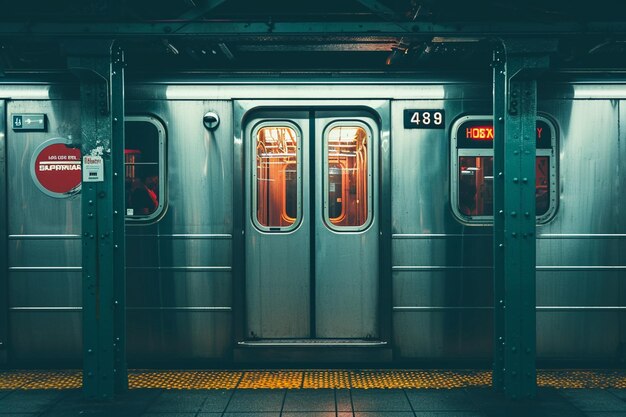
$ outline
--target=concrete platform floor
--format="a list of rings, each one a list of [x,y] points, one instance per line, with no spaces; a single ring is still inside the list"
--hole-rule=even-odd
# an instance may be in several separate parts
[[[462,417],[495,416],[520,417],[535,416],[566,417],[589,416],[598,417],[621,416],[626,417],[626,389],[566,389],[540,388],[536,399],[532,401],[507,401],[489,388],[458,388],[441,390],[431,389],[281,389],[183,390],[141,389],[130,390],[110,402],[95,402],[85,401],[79,389],[59,390],[0,390],[0,417],[215,417],[383,417]]]

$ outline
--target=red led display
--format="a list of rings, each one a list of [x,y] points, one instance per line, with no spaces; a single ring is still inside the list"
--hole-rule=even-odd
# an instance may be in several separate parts
[[[494,140],[494,127],[486,125],[484,126],[477,126],[469,127],[465,128],[465,138],[473,140]],[[536,127],[537,139],[541,140],[542,135],[543,127]]]
[[[490,148],[493,146],[494,134],[494,129],[493,124],[486,120],[473,120],[461,124],[458,129],[458,141],[457,146],[463,148]],[[537,148],[550,148],[552,136],[549,125],[545,122],[540,120],[537,124],[536,128]]]
[[[494,136],[494,130],[493,126],[474,126],[472,127],[468,127],[465,129],[466,133],[466,138],[474,140],[493,140]]]

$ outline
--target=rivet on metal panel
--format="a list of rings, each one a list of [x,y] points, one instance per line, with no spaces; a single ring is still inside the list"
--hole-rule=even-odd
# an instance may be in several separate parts
[[[499,248],[504,248],[504,245],[503,244],[499,244]]]
[[[524,177],[522,180],[523,183],[527,183],[528,182],[528,178]]]
[[[512,352],[516,352],[517,350],[516,346],[513,346],[511,349]]]
[[[511,236],[512,234],[512,237],[516,238],[517,237],[517,233],[516,232],[512,232]]]
[[[525,212],[524,215],[527,217],[529,217],[530,213],[529,212]]]
[[[518,183],[519,179],[516,177],[514,178],[513,179],[513,183]]]
[[[512,211],[511,213],[511,217],[515,217],[517,216],[517,212],[516,211]]]
[[[520,151],[516,150],[512,153],[514,153],[514,155],[519,155],[519,152]]]
[[[504,210],[499,210],[499,214],[502,215],[504,215]]]

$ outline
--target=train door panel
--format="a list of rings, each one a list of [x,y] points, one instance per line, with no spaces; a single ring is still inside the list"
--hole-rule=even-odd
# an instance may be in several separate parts
[[[278,113],[249,120],[246,131],[246,170],[248,174],[246,184],[246,219],[245,223],[247,336],[253,338],[307,338],[310,334],[310,233],[309,196],[303,189],[302,177],[308,177],[309,165],[308,159],[309,117],[308,112],[298,112],[281,118]]]
[[[276,111],[259,113],[247,120],[245,129],[246,203],[245,237],[247,337],[255,339],[366,338],[378,336],[378,222],[375,215],[377,210],[378,128],[375,122],[362,111],[309,111],[295,112]]]
[[[355,112],[317,112],[315,124],[316,139],[315,230],[315,336],[319,338],[369,338],[378,336],[378,236],[377,205],[378,173],[377,126],[372,119]]]

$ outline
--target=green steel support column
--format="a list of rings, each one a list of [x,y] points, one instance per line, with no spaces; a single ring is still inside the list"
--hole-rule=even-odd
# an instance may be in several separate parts
[[[504,244],[504,195],[502,191],[504,167],[504,142],[501,138],[506,106],[507,95],[506,90],[507,84],[505,58],[505,53],[502,45],[498,45],[494,50],[493,65],[493,104],[494,126],[494,152],[493,171],[495,175],[493,200],[494,214],[494,254],[493,258],[494,268],[494,316],[493,321],[494,333],[492,386],[498,391],[503,391],[504,386],[504,282],[502,278],[504,271],[504,257],[502,256]]]
[[[83,177],[82,192],[83,274],[83,392],[88,399],[111,399],[114,395],[127,389],[127,372],[125,354],[125,231],[124,214],[125,210],[124,173],[124,66],[123,51],[109,41],[93,42],[76,42],[68,45],[71,54],[67,66],[80,78],[82,149],[83,156],[103,157],[103,181],[87,182]],[[83,160],[83,172],[87,168]]]
[[[495,130],[494,151],[494,294],[495,298],[494,319],[494,389],[503,391],[509,399],[532,398],[536,393],[536,368],[535,364],[536,334],[535,272],[536,268],[535,171],[536,149],[537,89],[536,77],[539,71],[547,69],[549,64],[548,54],[556,48],[556,42],[536,40],[504,41],[504,50],[497,50],[494,55],[494,126]]]
[[[8,115],[6,115],[6,105],[4,100],[0,100],[0,370],[8,361],[8,340],[9,332],[8,327],[9,323],[8,316],[9,311],[8,286],[8,220],[7,165],[7,129],[6,122]]]

